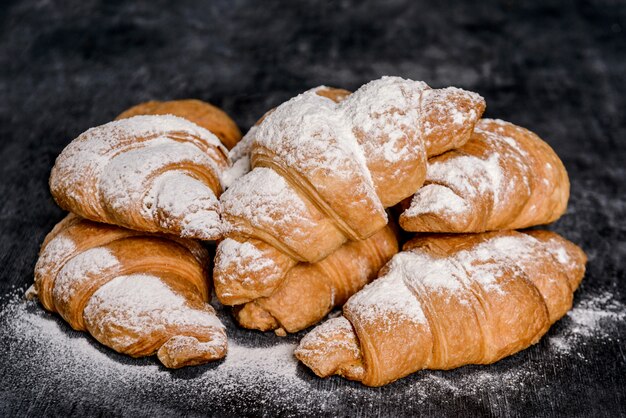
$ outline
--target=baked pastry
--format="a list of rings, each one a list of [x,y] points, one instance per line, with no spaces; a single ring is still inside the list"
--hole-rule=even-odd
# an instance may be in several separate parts
[[[376,277],[379,270],[398,250],[398,245],[394,230],[389,225],[365,240],[350,241],[322,260],[316,263],[298,263],[283,274],[285,278],[269,296],[257,298],[235,308],[235,317],[241,326],[262,331],[275,330],[276,334],[281,336],[304,329],[322,320],[334,307],[343,305],[348,298]],[[220,248],[216,261],[216,265],[230,256],[223,254],[231,250],[232,241],[228,238]],[[218,290],[224,284],[219,281],[229,278],[224,274],[215,280],[215,286]],[[241,285],[254,288],[258,284],[251,281]],[[245,287],[239,290],[238,295],[244,295],[249,291]],[[221,291],[222,299],[228,300],[229,295]],[[236,250],[246,247],[235,246]],[[236,258],[238,254],[230,254]]]
[[[166,115],[168,114],[184,118],[211,132],[220,139],[223,145],[230,150],[238,143],[242,135],[236,123],[221,109],[208,103],[194,99],[182,99],[184,100],[161,101],[150,101],[138,104],[128,109],[119,115],[116,119],[123,119],[140,115]]]
[[[398,254],[381,270],[379,278],[349,299],[343,309],[343,316],[331,319],[317,327],[303,338],[295,353],[296,357],[321,377],[337,374],[370,386],[380,386],[422,369],[449,369],[468,364],[488,364],[519,351],[537,342],[550,326],[571,308],[573,294],[584,275],[586,256],[580,248],[555,233],[546,231],[502,231],[479,234],[421,236],[407,243],[404,251]]]
[[[250,156],[256,132],[258,127],[265,117],[274,111],[274,109],[270,109],[252,126],[246,134],[230,151],[229,155],[231,159],[233,166],[226,175],[225,184],[227,189],[234,181],[246,174],[250,171]],[[324,86],[320,86],[310,90],[321,96],[332,100],[337,103],[349,96],[351,92],[347,90]]]
[[[413,194],[422,185],[425,175],[427,155],[435,155],[466,143],[485,106],[484,100],[477,94],[454,88],[431,89],[424,83],[393,77],[385,77],[366,84],[350,95],[334,94],[332,89],[320,88],[308,91],[286,102],[267,114],[255,129],[250,151],[252,171],[236,181],[221,197],[223,223],[229,240],[230,251],[220,253],[238,255],[225,260],[223,255],[214,272],[215,280],[229,285],[217,288],[217,296],[224,304],[239,304],[270,295],[284,279],[284,274],[299,262],[315,263],[328,256],[349,240],[360,240],[370,237],[387,224],[386,208]],[[256,283],[254,291],[242,296],[237,289],[245,288],[244,282]]]
[[[62,208],[88,219],[148,232],[162,232],[188,238],[211,240],[221,237],[220,205],[218,199],[222,192],[221,176],[230,166],[228,152],[217,137],[207,130],[185,119],[170,115],[148,115],[127,118],[108,123],[86,131],[68,145],[58,157],[50,177],[50,186],[53,197]]]
[[[46,310],[59,313],[74,330],[87,331],[101,343],[119,352],[135,357],[149,356],[155,354],[166,367],[173,368],[203,363],[224,357],[227,350],[225,329],[208,303],[209,293],[206,268],[209,261],[208,252],[197,242],[178,238],[171,239],[92,222],[70,214],[56,226],[45,239],[35,269],[34,292]]]
[[[528,130],[500,120],[483,119],[477,123],[471,138],[465,145],[429,160],[425,184],[414,196],[408,208],[400,217],[400,224],[406,231],[423,232],[479,232],[504,229],[518,229],[553,222],[565,212],[569,196],[569,182],[567,173],[560,159],[550,147],[536,135]]]

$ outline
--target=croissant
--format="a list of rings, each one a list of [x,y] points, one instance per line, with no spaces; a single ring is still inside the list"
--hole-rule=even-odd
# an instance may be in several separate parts
[[[89,221],[70,214],[56,226],[45,239],[35,269],[34,292],[45,309],[59,314],[74,330],[87,331],[99,342],[117,351],[134,357],[149,356],[155,354],[166,367],[173,368],[198,364],[225,357],[227,347],[225,329],[208,303],[209,289],[206,277],[206,267],[209,260],[208,252],[199,244],[190,240],[162,237]]]
[[[373,235],[365,240],[348,242],[323,260],[313,264],[299,263],[287,272],[283,281],[270,296],[259,298],[239,306],[235,310],[235,316],[240,325],[246,328],[263,330],[275,330],[276,334],[283,336],[288,332],[296,332],[317,323],[336,306],[343,305],[349,297],[375,278],[380,268],[399,250],[395,233],[389,225]],[[231,239],[227,239],[219,249],[224,252],[233,248]],[[224,285],[219,280],[215,280],[216,290]],[[256,286],[255,282],[248,282],[243,285]],[[235,250],[246,247],[234,246]],[[222,254],[220,260],[227,258]],[[233,259],[239,254],[232,254]],[[245,292],[244,288],[240,294]]]
[[[213,133],[185,119],[170,115],[144,115],[117,120],[86,131],[68,145],[58,157],[50,177],[51,192],[59,206],[84,218],[147,232],[161,232],[188,238],[211,240],[221,237],[220,205],[218,199],[222,191],[221,176],[230,165],[227,150]],[[234,123],[224,114],[215,114],[203,121],[215,122],[216,132],[223,132],[222,126]],[[183,115],[189,106],[164,105],[166,109],[177,108]],[[120,115],[138,111],[132,109]]]
[[[128,109],[118,116],[116,119],[123,119],[139,115],[166,115],[168,114],[184,118],[211,132],[218,137],[224,146],[229,150],[233,148],[241,138],[241,133],[235,122],[222,110],[217,107],[203,101],[192,99],[183,99],[185,100],[159,101],[150,101],[139,104]]]
[[[470,235],[429,235],[412,240],[381,270],[379,278],[351,297],[343,308],[343,316],[331,319],[316,328],[304,337],[295,352],[296,357],[321,377],[337,374],[370,386],[381,386],[421,369],[449,369],[468,364],[488,364],[519,351],[537,342],[550,326],[571,308],[573,295],[584,274],[586,257],[580,248],[555,233],[546,231],[502,231]]]
[[[523,228],[553,222],[565,212],[569,195],[569,180],[562,162],[551,148],[535,134],[521,127],[499,120],[483,119],[477,123],[471,138],[465,145],[429,160],[425,184],[414,196],[408,208],[400,217],[400,225],[404,230],[419,232],[481,232],[491,230]]]
[[[284,279],[286,273],[299,262],[315,263],[328,256],[349,240],[363,240],[378,231],[387,224],[386,208],[411,195],[422,185],[425,175],[427,155],[435,155],[461,145],[468,140],[474,125],[484,110],[484,100],[477,94],[454,88],[431,89],[424,83],[393,77],[385,77],[366,84],[351,95],[323,87],[308,91],[284,103],[266,115],[253,134],[250,159],[253,170],[233,183],[221,198],[225,235],[229,237],[230,251],[218,251],[214,279],[225,285],[217,288],[217,295],[222,303],[230,305],[240,304],[271,295]],[[237,292],[247,286],[246,295]],[[256,283],[254,289],[244,283]]]

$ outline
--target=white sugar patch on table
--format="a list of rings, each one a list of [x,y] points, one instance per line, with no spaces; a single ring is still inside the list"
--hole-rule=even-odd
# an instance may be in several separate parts
[[[551,333],[548,339],[550,346],[563,354],[578,355],[577,350],[581,345],[585,345],[588,341],[595,340],[611,341],[620,339],[617,329],[617,324],[623,324],[626,319],[626,305],[614,299],[612,293],[606,291],[591,298],[584,298],[569,311],[564,318],[560,320],[562,324],[556,333]]]
[[[390,386],[374,390],[337,378],[319,379],[297,364],[292,353],[297,344],[276,339],[277,344],[267,347],[256,346],[253,338],[240,343],[240,331],[234,331],[236,338],[229,338],[229,352],[226,359],[213,365],[188,368],[173,372],[165,369],[154,360],[135,359],[117,354],[96,342],[87,334],[72,331],[69,326],[55,316],[47,313],[36,302],[25,302],[19,297],[6,302],[0,313],[0,326],[4,332],[0,343],[0,353],[11,360],[5,373],[16,387],[32,391],[33,395],[54,396],[56,402],[74,402],[78,399],[93,399],[110,406],[123,405],[129,411],[146,414],[145,405],[150,404],[159,409],[175,407],[204,412],[221,399],[239,399],[248,408],[273,412],[279,408],[297,413],[331,413],[349,402],[381,404],[391,390],[400,398],[421,405],[435,399],[439,402],[452,402],[466,396],[488,397],[504,386],[520,391],[548,384],[544,369],[538,368],[535,361],[506,361],[507,365],[471,366],[451,371],[424,371],[416,373]],[[583,345],[610,343],[618,339],[626,314],[626,306],[614,299],[610,292],[597,295],[583,293],[571,313],[562,320],[557,333],[551,332],[547,344],[539,344],[549,350],[547,355],[574,361],[579,358],[578,352]],[[123,399],[127,399],[130,392],[134,402],[117,403]]]

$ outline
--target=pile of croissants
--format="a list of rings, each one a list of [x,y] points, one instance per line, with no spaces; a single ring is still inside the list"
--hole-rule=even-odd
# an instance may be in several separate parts
[[[550,230],[523,229],[553,222],[565,212],[569,195],[569,180],[563,164],[553,150],[534,133],[502,120],[481,119],[486,103],[479,94],[455,88],[432,89],[426,83],[387,76],[364,85],[354,92],[321,86],[305,92],[268,111],[243,138],[235,123],[221,109],[197,100],[142,103],[120,114],[115,121],[87,130],[70,143],[57,158],[48,183],[57,205],[71,213],[46,236],[35,269],[32,291],[46,310],[57,313],[75,330],[88,331],[99,343],[134,357],[155,355],[169,369],[223,359],[228,345],[226,331],[209,302],[213,288],[219,303],[229,306],[241,327],[284,335],[306,329],[323,320],[336,307],[343,306],[342,315],[328,319],[304,335],[294,355],[320,377],[336,375],[379,387],[421,369],[449,369],[468,364],[488,364],[535,344],[572,306],[573,294],[584,276],[586,256],[580,248]],[[217,247],[204,245],[199,241],[216,241]]]

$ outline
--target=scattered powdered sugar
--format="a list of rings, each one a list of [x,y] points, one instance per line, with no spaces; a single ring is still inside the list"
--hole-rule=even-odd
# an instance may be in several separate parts
[[[226,359],[208,365],[168,370],[159,365],[156,359],[134,359],[118,354],[99,344],[87,334],[73,331],[55,315],[44,312],[39,303],[22,301],[21,296],[3,300],[0,312],[0,356],[4,359],[0,385],[24,398],[30,397],[35,404],[46,398],[54,399],[54,405],[81,408],[90,405],[127,415],[143,416],[167,413],[173,415],[185,411],[190,414],[220,413],[226,415],[314,415],[387,410],[390,399],[405,406],[404,412],[455,410],[468,399],[486,411],[505,411],[503,404],[536,394],[536,390],[554,384],[553,373],[575,373],[574,369],[590,366],[580,353],[593,346],[605,352],[608,345],[617,351],[623,335],[626,307],[607,292],[596,295],[583,292],[571,313],[561,320],[537,346],[490,366],[469,366],[450,371],[421,371],[383,388],[372,389],[337,377],[321,380],[297,363],[293,356],[298,336],[279,338],[238,329],[223,307],[217,306],[229,333],[229,350]],[[543,360],[537,361],[538,352]]]
[[[617,337],[617,341],[620,341],[617,325],[623,324],[626,319],[626,305],[616,300],[611,292],[605,291],[593,297],[584,298],[572,308],[560,322],[564,326],[559,326],[557,331],[550,334],[548,341],[551,347],[560,353],[567,354],[576,352],[581,345],[586,345],[589,341],[598,340],[606,340],[613,341]]]

